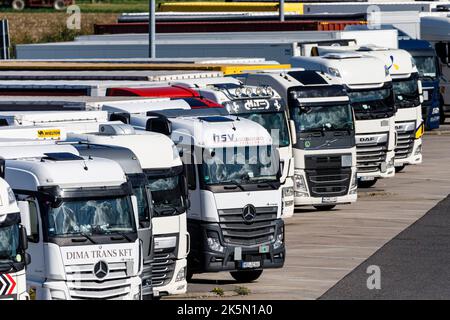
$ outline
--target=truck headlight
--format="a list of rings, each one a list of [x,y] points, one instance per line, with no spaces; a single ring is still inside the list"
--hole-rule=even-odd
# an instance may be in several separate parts
[[[284,239],[284,227],[282,227],[279,232],[274,243],[273,247],[275,250],[279,248],[283,245]]]
[[[224,252],[224,248],[220,243],[220,241],[217,233],[209,231],[207,234],[207,243],[210,250],[211,248],[211,250],[223,253]]]
[[[295,191],[303,192],[307,192],[306,184],[302,174],[295,174],[294,177],[294,181]]]
[[[422,150],[422,144],[420,144],[416,149],[414,153],[415,156],[421,154]]]
[[[390,169],[388,168],[393,168],[395,164],[395,157],[392,157],[387,164],[387,168]]]
[[[184,267],[180,269],[176,276],[175,282],[177,282],[185,280],[186,276],[186,267]]]
[[[67,298],[65,292],[62,290],[54,289],[50,289],[50,293],[52,301],[53,300],[67,300]]]
[[[282,189],[282,196],[283,198],[288,197],[290,197],[294,195],[294,188],[292,187],[285,187],[283,188]]]

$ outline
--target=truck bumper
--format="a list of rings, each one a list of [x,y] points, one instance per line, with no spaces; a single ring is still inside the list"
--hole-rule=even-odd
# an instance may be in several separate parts
[[[307,206],[316,205],[330,205],[337,204],[335,205],[349,204],[357,201],[357,195],[356,188],[353,192],[353,194],[349,194],[344,196],[336,197],[333,200],[333,202],[329,202],[325,201],[325,203],[323,197],[295,197],[295,207]]]
[[[215,223],[201,224],[198,222],[188,222],[188,226],[191,226],[189,231],[192,237],[192,243],[190,255],[188,257],[188,267],[194,273],[229,271],[236,271],[254,269],[258,269],[279,268],[283,267],[285,258],[284,231],[284,223],[282,219],[274,220],[275,232],[274,240],[270,242],[251,246],[242,246],[225,243],[223,237],[219,224]],[[217,240],[220,245],[221,249],[217,250],[213,250],[208,242],[208,237],[212,238],[212,234],[218,236]],[[247,268],[248,262],[252,262],[251,267]]]

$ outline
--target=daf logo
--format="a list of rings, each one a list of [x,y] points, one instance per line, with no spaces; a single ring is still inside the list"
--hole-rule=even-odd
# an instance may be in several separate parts
[[[361,141],[359,142],[372,142],[376,139],[373,137],[366,137],[358,139]]]
[[[99,279],[103,279],[104,278],[108,275],[109,271],[108,264],[104,261],[98,261],[94,266],[93,274]]]
[[[243,219],[248,223],[252,223],[253,221],[256,217],[256,209],[253,205],[249,204],[243,208],[242,215]]]

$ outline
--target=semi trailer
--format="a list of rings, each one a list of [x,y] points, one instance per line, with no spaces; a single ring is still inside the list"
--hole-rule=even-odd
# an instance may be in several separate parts
[[[26,251],[28,248],[28,242],[26,225],[27,217],[22,217],[13,192],[11,188],[4,179],[5,175],[5,160],[0,158],[0,201],[2,205],[0,207],[0,300],[28,300],[29,296],[27,292],[26,283],[26,267],[31,261],[30,255]]]
[[[396,109],[394,101],[393,86],[388,67],[384,62],[376,58],[352,52],[329,53],[320,57],[294,57],[290,60],[293,66],[324,73],[338,78],[345,87],[355,114],[357,169],[358,183],[359,187],[372,187],[379,178],[393,177],[395,173],[394,163],[395,159],[395,149],[397,141],[397,136],[395,128],[395,119]]]
[[[355,202],[357,197],[355,129],[354,114],[344,87],[335,77],[314,71],[309,71],[299,68],[286,71],[264,71],[245,74],[240,78],[244,83],[259,87],[269,86],[280,93],[287,106],[286,110],[287,118],[294,123],[292,132],[296,137],[292,145],[294,156],[294,185],[295,207],[312,205],[319,210],[328,210],[339,204],[345,204]]]
[[[141,299],[141,281],[139,276],[142,271],[142,249],[137,233],[138,217],[135,198],[132,194],[132,189],[119,165],[113,161],[100,158],[82,158],[74,147],[45,144],[39,145],[39,141],[30,141],[34,149],[24,145],[0,147],[0,153],[6,160],[5,178],[10,184],[18,201],[22,216],[29,216],[29,250],[32,260],[27,270],[27,290],[34,299],[57,300],[86,299]],[[22,129],[7,127],[0,131],[0,137],[6,137]]]

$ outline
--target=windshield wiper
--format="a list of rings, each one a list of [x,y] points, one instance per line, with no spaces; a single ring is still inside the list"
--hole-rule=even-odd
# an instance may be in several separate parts
[[[238,188],[244,191],[244,187],[238,182],[234,181],[223,181],[224,187],[226,189],[234,189]]]
[[[96,240],[95,242],[90,236],[83,232],[80,232],[75,235],[79,235],[85,238],[86,239],[88,239],[91,243],[96,244]],[[77,239],[72,239],[72,243],[73,242],[79,242],[79,240],[77,241]]]
[[[160,209],[159,207],[158,209],[156,205],[154,208],[154,209],[159,215],[163,213],[165,212],[163,211],[168,211],[163,209],[165,208],[161,208],[161,206],[164,206],[170,209],[171,209],[179,214],[181,214],[183,213],[177,206],[169,204],[162,204],[164,205],[160,205]]]
[[[112,231],[111,234],[117,234],[121,236],[125,239],[130,242],[132,242],[132,239],[127,235],[126,234],[119,231]],[[116,240],[117,239],[111,238],[112,240]]]
[[[277,189],[277,187],[275,183],[275,181],[268,179],[263,179],[256,181],[258,182],[257,187],[261,187],[263,186],[259,184],[264,184],[268,185],[273,189]]]

